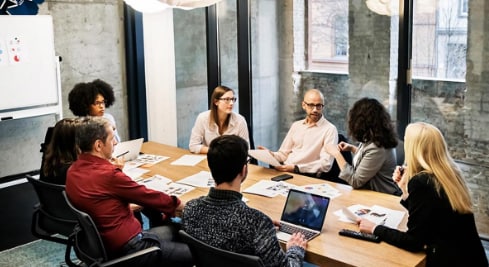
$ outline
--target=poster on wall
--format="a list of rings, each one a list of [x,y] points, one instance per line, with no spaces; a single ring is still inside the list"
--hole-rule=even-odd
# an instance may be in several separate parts
[[[0,15],[35,15],[37,14],[39,9],[38,5],[43,3],[45,1],[43,0],[0,0]]]
[[[7,44],[8,44],[7,48],[8,56],[10,64],[22,64],[26,62],[27,60],[27,51],[23,43],[23,38],[22,38],[18,36],[16,36],[8,38]]]

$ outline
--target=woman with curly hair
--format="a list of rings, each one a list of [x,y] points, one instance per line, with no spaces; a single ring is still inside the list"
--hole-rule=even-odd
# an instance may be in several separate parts
[[[69,94],[68,98],[69,104],[69,108],[75,116],[85,117],[83,116],[102,116],[109,120],[114,127],[116,139],[120,143],[120,138],[116,129],[116,125],[114,117],[110,114],[105,112],[105,109],[110,107],[115,101],[114,91],[111,85],[99,79],[94,80],[93,82],[81,83],[76,84]]]
[[[378,100],[371,98],[362,98],[355,103],[348,113],[348,134],[355,140],[359,142],[358,146],[353,145],[345,142],[341,142],[337,145],[328,145],[326,148],[329,153],[334,156],[340,169],[339,178],[345,181],[356,189],[367,189],[396,195],[400,195],[401,191],[391,178],[393,172],[396,166],[396,153],[395,149],[398,144],[397,136],[389,114],[386,109]],[[350,166],[339,151],[349,151],[354,154],[353,161]]]

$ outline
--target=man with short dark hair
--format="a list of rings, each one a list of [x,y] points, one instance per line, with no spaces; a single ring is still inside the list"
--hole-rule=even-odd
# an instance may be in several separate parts
[[[161,192],[149,189],[135,182],[131,178],[124,174],[120,168],[110,162],[116,141],[112,124],[106,119],[102,117],[92,117],[82,119],[81,125],[77,128],[76,135],[77,144],[82,152],[67,172],[66,191],[71,202],[79,209],[89,214],[94,221],[100,233],[103,242],[111,257],[124,255],[153,246],[159,246],[161,250],[136,258],[130,264],[134,266],[192,266],[192,257],[187,244],[172,241],[177,234],[171,226],[163,226],[152,228],[147,231],[142,231],[141,224],[135,217],[130,207],[130,203],[158,210],[167,218],[174,216],[176,211],[183,209],[183,204],[177,197],[167,195]]]
[[[281,249],[276,233],[275,223],[266,215],[260,211],[249,207],[242,201],[241,184],[247,177],[248,169],[248,143],[243,139],[234,135],[223,135],[213,140],[210,144],[207,155],[208,165],[217,186],[211,188],[208,195],[189,201],[185,207],[182,215],[183,229],[192,236],[212,246],[233,252],[259,256],[266,266],[302,266],[307,242],[302,234],[294,233],[286,245],[286,253]]]

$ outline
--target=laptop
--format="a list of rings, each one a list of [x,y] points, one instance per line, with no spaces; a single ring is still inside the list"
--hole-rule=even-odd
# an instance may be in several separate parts
[[[286,242],[290,239],[291,235],[296,232],[302,232],[308,241],[319,235],[323,226],[330,200],[330,197],[313,194],[295,189],[290,189],[281,215],[280,226],[277,232],[277,236],[279,240]]]
[[[113,155],[114,158],[123,156],[125,161],[129,161],[133,160],[137,158],[140,152],[144,138],[140,138],[138,139],[137,139],[121,142],[117,144],[114,148]]]

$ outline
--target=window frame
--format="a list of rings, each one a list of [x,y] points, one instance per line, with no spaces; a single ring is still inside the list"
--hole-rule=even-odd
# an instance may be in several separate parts
[[[333,57],[314,57],[313,49],[312,44],[313,28],[312,9],[312,1],[306,1],[307,9],[307,54],[307,64],[306,69],[309,71],[315,71],[329,73],[343,73],[348,74],[348,66],[349,62],[348,57],[348,49],[349,45],[348,36],[347,32],[346,55],[342,56],[337,56],[337,43],[336,32],[337,24],[335,23],[339,14],[335,14],[334,21],[331,26],[331,32],[330,49],[331,49],[330,53]],[[345,21],[348,26],[348,11]],[[339,0],[341,1],[345,1],[348,6],[348,0]]]

